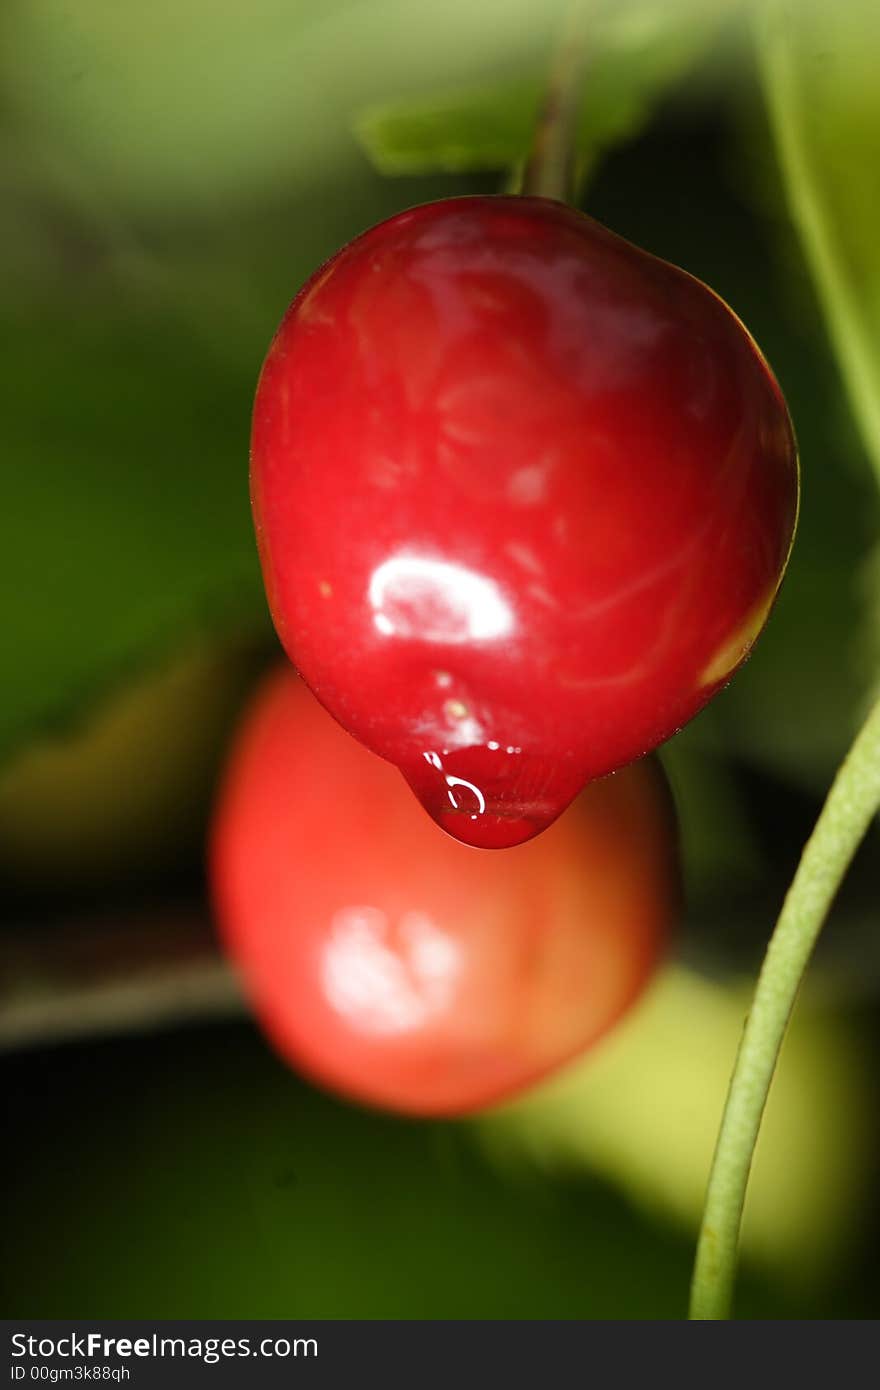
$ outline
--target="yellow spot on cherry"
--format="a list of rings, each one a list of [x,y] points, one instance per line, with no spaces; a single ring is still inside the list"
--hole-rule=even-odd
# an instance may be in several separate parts
[[[777,593],[777,585],[770,592],[762,597],[753,607],[740,625],[722,645],[701,672],[698,683],[700,687],[714,685],[727,679],[748,654],[764,626]]]

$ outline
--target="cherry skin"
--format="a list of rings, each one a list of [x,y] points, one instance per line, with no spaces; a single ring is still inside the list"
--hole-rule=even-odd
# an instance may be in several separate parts
[[[524,841],[552,821],[585,783],[655,748],[697,713],[744,661],[773,604],[791,548],[798,502],[797,449],[784,399],[761,352],[733,312],[706,286],[559,202],[527,197],[468,197],[419,206],[364,232],[319,270],[293,301],[268,352],[255,399],[251,459],[252,500],[268,596],[279,635],[293,662],[323,704],[365,745],[397,765],[432,816],[455,837],[497,848]]]
[[[594,1042],[627,1009],[650,978],[673,925],[678,905],[678,859],[674,816],[663,773],[649,759],[590,786],[545,835],[502,856],[484,854],[439,834],[427,818],[415,813],[409,791],[394,769],[341,730],[287,665],[269,676],[246,715],[220,792],[211,841],[210,874],[221,934],[260,1022],[281,1055],[307,1076],[358,1101],[415,1114],[458,1114],[486,1106],[523,1088]]]

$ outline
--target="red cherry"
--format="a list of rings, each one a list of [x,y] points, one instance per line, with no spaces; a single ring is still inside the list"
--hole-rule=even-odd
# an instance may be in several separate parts
[[[792,542],[799,493],[796,447],[786,406],[766,361],[741,323],[709,288],[558,202],[526,197],[473,197],[434,203],[398,215],[355,239],[314,275],[290,306],[266,359],[256,397],[252,447],[252,495],[265,579],[277,630],[292,660],[323,704],[369,748],[396,763],[432,816],[456,837],[486,847],[518,843],[549,824],[585,782],[633,760],[675,733],[725,684],[749,651],[775,599]]]
[[[646,761],[591,786],[547,834],[502,856],[485,855],[437,833],[427,818],[414,814],[410,794],[392,767],[360,746],[319,706],[288,666],[269,677],[246,718],[220,794],[212,841],[211,877],[222,935],[264,1029],[282,1055],[308,1076],[357,1100],[416,1114],[455,1114],[487,1105],[528,1085],[596,1040],[632,1002],[652,973],[677,908],[677,848],[671,804],[661,771]]]

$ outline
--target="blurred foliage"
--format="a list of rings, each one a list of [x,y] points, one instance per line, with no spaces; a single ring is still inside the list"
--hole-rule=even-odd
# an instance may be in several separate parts
[[[96,704],[87,719],[27,745],[0,772],[0,874],[21,892],[27,888],[42,895],[86,889],[105,890],[125,881],[153,879],[199,855],[217,769],[244,697],[259,666],[259,653],[249,645],[218,642],[189,646],[174,659]]]
[[[588,39],[588,69],[578,126],[577,148],[582,168],[589,168],[606,148],[637,133],[665,89],[681,78],[716,33],[720,20],[731,10],[730,0],[673,0],[661,7],[651,0],[612,7],[597,6]],[[359,115],[355,128],[365,149],[380,172],[388,175],[512,169],[526,157],[545,85],[546,54],[540,54],[532,76],[492,86],[484,81],[471,90],[421,96],[370,108]]]
[[[792,213],[810,261],[853,406],[880,481],[880,178],[878,174],[878,136],[880,132],[880,87],[877,82],[876,59],[880,44],[880,9],[874,0],[851,0],[831,7],[816,0],[770,0],[757,8],[763,75]]]
[[[153,219],[237,203],[341,174],[353,160],[349,128],[354,111],[392,93],[421,92],[429,85],[491,80],[508,72],[535,68],[535,54],[547,54],[565,0],[535,6],[530,0],[444,0],[443,4],[393,0],[251,0],[157,0],[148,7],[89,0],[6,0],[0,66],[7,104],[38,140],[50,144],[56,159],[72,163],[101,195]]]
[[[249,383],[215,360],[205,369],[204,354],[127,288],[104,286],[104,303],[80,292],[15,315],[2,350],[7,455],[4,466],[5,505],[0,513],[0,546],[11,582],[0,589],[0,616],[10,661],[0,705],[0,752],[41,721],[57,722],[103,691],[103,684],[147,662],[160,662],[182,637],[218,626],[235,629],[262,612],[264,602],[253,548],[242,459],[246,459]]]
[[[615,1318],[678,1318],[684,1314],[692,1241],[634,1211],[601,1182],[583,1177],[553,1180],[500,1173],[481,1156],[466,1125],[409,1123],[343,1106],[302,1086],[270,1058],[247,1028],[237,1027],[112,1044],[14,1060],[7,1064],[7,1095],[19,1132],[28,1136],[27,1155],[5,1150],[3,1184],[8,1200],[6,1247],[17,1252],[0,1274],[0,1293],[7,1316],[61,1316],[106,1317]],[[810,1297],[786,1298],[746,1275],[741,1305],[743,1316],[791,1316],[812,1311]]]
[[[680,967],[672,967],[655,982],[646,999],[591,1055],[520,1101],[482,1122],[487,1144],[505,1165],[524,1159],[549,1172],[586,1170],[599,1172],[641,1206],[695,1232],[731,1066],[752,989],[751,982],[713,983]],[[743,1253],[765,1264],[790,1282],[826,1281],[859,1232],[871,1168],[869,1160],[874,1136],[868,1117],[876,1110],[876,1097],[858,1041],[839,1018],[802,1008],[792,1023],[763,1123],[749,1187],[742,1237]]]
[[[876,77],[876,55],[880,48],[880,9],[873,0],[853,0],[831,7],[812,0],[794,7],[790,0],[772,0],[757,9],[757,42],[766,95],[779,155],[780,174],[824,312],[854,416],[880,485],[880,178],[877,171],[880,148],[880,90]],[[880,647],[880,549],[876,547],[859,574],[864,611],[865,657],[876,689]]]

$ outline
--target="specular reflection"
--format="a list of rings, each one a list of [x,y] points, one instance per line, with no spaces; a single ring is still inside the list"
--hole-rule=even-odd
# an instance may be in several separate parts
[[[383,562],[370,577],[368,596],[375,626],[382,635],[416,639],[424,642],[455,645],[476,641],[494,641],[510,633],[515,625],[513,612],[496,583],[479,573],[458,564],[412,555],[398,555]]]
[[[363,1033],[388,1036],[414,1031],[448,1007],[463,965],[460,947],[423,912],[407,911],[393,924],[383,910],[372,906],[351,906],[337,911],[333,918],[320,965],[325,995],[331,1005]]]

